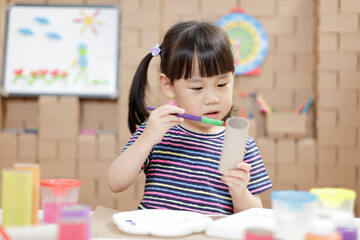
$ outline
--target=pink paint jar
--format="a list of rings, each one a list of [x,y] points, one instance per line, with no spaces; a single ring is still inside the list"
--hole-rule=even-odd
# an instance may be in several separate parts
[[[81,182],[80,180],[64,179],[46,179],[40,181],[41,191],[41,195],[43,215],[43,221],[46,223],[58,223],[61,218],[61,212],[63,207],[66,206],[77,205],[80,191]]]
[[[90,240],[90,206],[84,205],[74,205],[72,206],[67,206],[62,208],[62,214],[61,219],[59,223],[59,231],[58,240],[74,240],[72,239],[81,240]]]

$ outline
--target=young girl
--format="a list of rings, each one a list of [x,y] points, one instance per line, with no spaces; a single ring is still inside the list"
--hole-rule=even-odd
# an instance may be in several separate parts
[[[248,136],[245,153],[244,161],[238,163],[236,169],[228,170],[223,176],[218,170],[225,131],[225,127],[213,125],[181,118],[175,115],[185,113],[221,120],[226,120],[230,115],[232,104],[232,99],[234,75],[234,61],[227,35],[221,28],[209,23],[191,21],[177,24],[167,32],[160,47],[156,46],[145,57],[140,64],[135,74],[129,96],[129,106],[128,125],[133,135],[120,155],[115,159],[110,167],[108,175],[108,184],[113,192],[121,192],[132,184],[142,169],[146,175],[146,181],[143,199],[137,209],[167,209],[192,211],[207,214],[231,214],[254,207],[262,207],[261,199],[258,194],[272,187],[271,183],[256,145],[252,138]],[[176,103],[166,104],[149,113],[145,107],[145,91],[147,83],[147,72],[150,60],[158,55],[161,59],[160,67],[161,73],[159,79],[163,90],[169,99],[176,99]]]

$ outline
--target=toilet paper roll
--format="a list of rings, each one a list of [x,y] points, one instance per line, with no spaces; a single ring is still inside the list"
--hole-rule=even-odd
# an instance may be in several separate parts
[[[219,165],[219,171],[223,173],[229,169],[235,169],[238,162],[243,161],[244,153],[245,153],[246,141],[248,135],[249,129],[249,122],[245,118],[237,117],[230,117],[226,122],[226,128],[221,158]]]

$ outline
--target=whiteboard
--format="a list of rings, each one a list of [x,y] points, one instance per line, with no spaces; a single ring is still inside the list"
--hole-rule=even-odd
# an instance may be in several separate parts
[[[116,7],[37,5],[14,5],[8,9],[2,86],[2,96],[18,95],[22,96],[43,95],[74,95],[82,97],[116,98],[118,92],[119,26],[119,11]]]

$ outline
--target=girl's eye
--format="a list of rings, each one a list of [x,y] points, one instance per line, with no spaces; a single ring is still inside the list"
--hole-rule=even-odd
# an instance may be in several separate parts
[[[224,87],[228,84],[226,83],[222,84],[219,84],[218,87]]]
[[[199,88],[192,88],[192,90],[198,91],[202,89],[202,87],[197,87]]]

